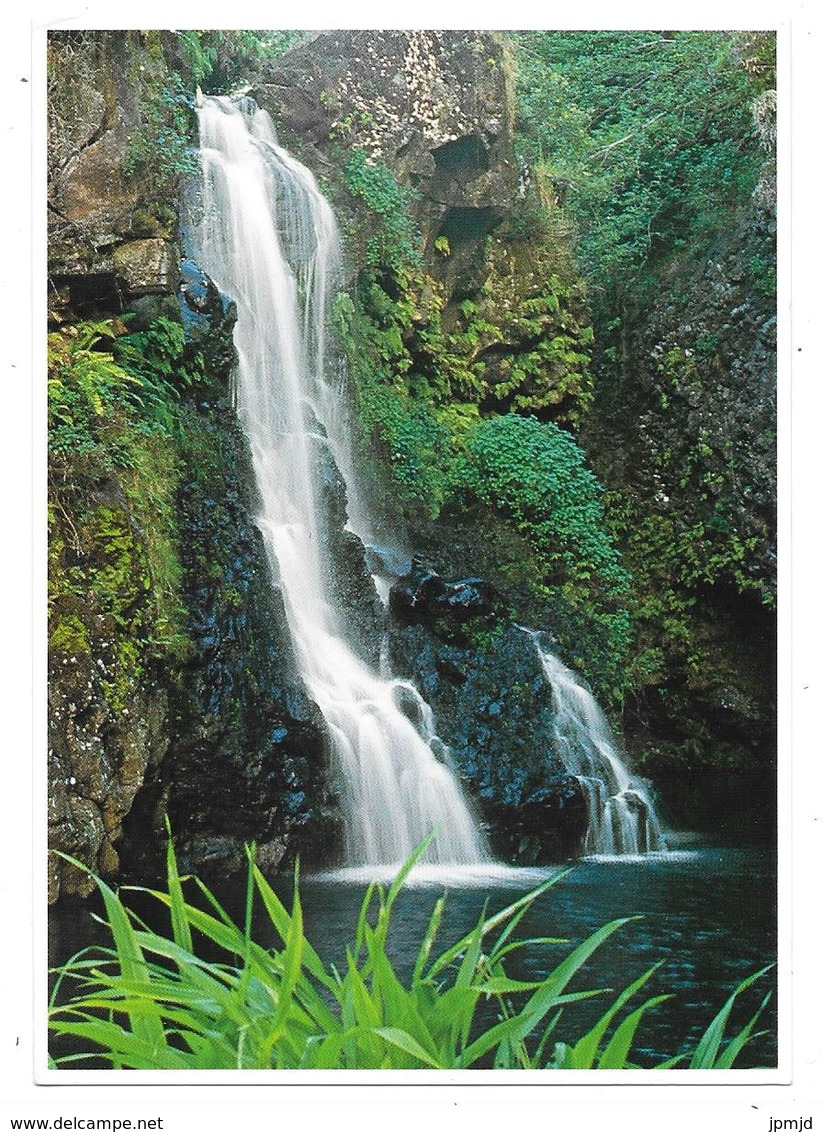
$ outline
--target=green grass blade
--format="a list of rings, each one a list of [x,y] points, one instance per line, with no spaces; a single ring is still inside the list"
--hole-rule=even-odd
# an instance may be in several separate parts
[[[594,1064],[601,1043],[608,1027],[619,1011],[646,983],[659,969],[662,963],[654,964],[620,994],[613,1004],[589,1031],[575,1043],[570,1055],[574,1061],[576,1068],[591,1068]]]
[[[344,980],[345,1004],[343,1019],[344,1026],[351,1028],[362,1026],[372,1030],[383,1023],[382,1005],[378,994],[372,995],[357,966],[353,957],[349,954],[347,975]]]
[[[358,956],[366,949],[365,937],[368,924],[368,915],[371,909],[375,894],[379,892],[377,886],[373,881],[369,885],[362,899],[359,911],[355,937],[355,955]]]
[[[125,909],[117,895],[100,878],[95,880],[103,898],[123,977],[128,981],[146,984],[150,981],[146,963]],[[161,1020],[154,1011],[142,1011],[129,1018],[131,1026],[138,1037],[160,1052],[167,1045]]]
[[[483,930],[484,937],[504,924],[524,906],[529,906],[548,890],[566,876],[570,870],[557,874],[492,916],[484,923]],[[464,952],[473,933],[471,932],[448,948],[434,961],[427,973],[427,977],[432,978],[453,962],[457,956]]]
[[[621,1022],[598,1060],[598,1069],[622,1069],[628,1067],[628,1058],[637,1028],[646,1011],[672,997],[665,994],[651,998],[636,1009],[626,1018]],[[582,1068],[576,1064],[575,1068]]]
[[[754,1033],[754,1029],[771,997],[771,992],[764,997],[764,999],[755,1014],[735,1037],[729,1041],[726,1047],[718,1057],[716,1063],[716,1068],[721,1069],[731,1068],[744,1047],[756,1037],[761,1036],[765,1032]]]
[[[117,1059],[124,1068],[138,1069],[147,1068],[168,1068],[179,1069],[196,1068],[184,1051],[175,1050],[165,1044],[159,1046],[151,1039],[147,1040],[135,1031],[124,1030],[120,1025],[97,1018],[87,1021],[64,1021],[60,1023],[58,1033],[80,1037],[101,1048],[104,1056]],[[101,1056],[99,1053],[88,1056]]]
[[[731,994],[724,1005],[712,1021],[702,1037],[695,1050],[690,1061],[690,1068],[709,1069],[714,1068],[718,1053],[733,1006],[741,994],[772,968],[772,963],[741,982]]]
[[[166,857],[167,885],[170,898],[170,907],[172,928],[174,941],[182,948],[192,951],[192,938],[185,910],[186,903],[184,897],[174,849],[169,820],[166,816],[166,828],[167,834]]]
[[[285,945],[289,937],[291,918],[287,910],[257,865],[253,869],[256,886],[270,920]],[[320,957],[309,941],[304,936],[303,947],[303,961],[306,968],[317,981],[328,987],[334,986],[334,980],[329,976]]]
[[[470,989],[479,994],[490,995],[499,995],[517,993],[536,990],[543,985],[543,980],[525,981],[512,978],[502,974],[500,975],[492,975],[472,985]]]
[[[432,833],[422,840],[402,866],[391,885],[385,898],[381,890],[381,904],[375,929],[381,949],[385,948],[389,930],[393,906],[409,874],[415,865],[425,853],[436,835]]]
[[[402,888],[404,883],[414,866],[426,852],[435,837],[435,833],[431,833],[421,841],[403,865],[391,885],[386,900],[386,911],[390,912],[394,903]]]
[[[428,960],[443,917],[445,906],[445,896],[441,895],[436,902],[431,914],[426,932],[419,948],[412,977],[412,985],[416,985],[420,982],[425,965]]]
[[[283,971],[279,989],[280,998],[272,1024],[273,1032],[270,1039],[272,1045],[283,1036],[290,1013],[293,1007],[293,999],[301,973],[304,944],[302,909],[299,898],[298,883],[298,869],[295,867],[293,907],[283,960]]]
[[[212,908],[216,914],[218,920],[228,927],[234,930],[237,934],[239,939],[242,941],[242,935],[234,921],[227,911],[223,908],[217,898],[211,890],[200,878],[195,876],[194,880],[201,894]],[[145,891],[152,891],[152,894],[161,898],[165,897],[165,894],[159,893],[152,890],[142,890]],[[242,948],[236,953],[242,957]]]
[[[567,945],[571,942],[568,938],[556,937],[524,937],[507,943],[503,946],[495,946],[490,954],[490,960],[499,961],[511,954],[528,947]]]
[[[386,1041],[425,1064],[431,1068],[441,1069],[445,1067],[422,1047],[413,1036],[404,1030],[394,1027],[380,1027],[374,1031]]]
[[[523,1027],[520,1038],[525,1038],[530,1031],[547,1013],[557,1005],[560,997],[571,979],[584,965],[590,957],[611,935],[634,917],[626,917],[609,922],[593,933],[556,967],[552,973],[544,980],[543,984],[529,999],[522,1011]]]
[[[483,929],[486,918],[485,907],[474,929],[466,938],[467,946],[458,970],[454,985],[458,988],[468,987],[473,982],[481,955],[483,940]]]
[[[531,1060],[529,1067],[534,1068],[542,1067],[545,1050],[551,1037],[556,1029],[558,1025],[563,1012],[562,1009],[557,1011],[546,1027],[537,1046],[534,1056]]]
[[[456,1068],[468,1068],[490,1051],[512,1038],[518,1039],[525,1022],[529,1021],[522,1013],[497,1023],[480,1035],[460,1054],[457,1060]],[[532,1028],[536,1020],[526,1027],[526,1031]]]
[[[508,943],[515,930],[519,927],[522,920],[531,908],[533,901],[528,901],[515,910],[496,940],[490,951],[490,962],[501,958],[509,951],[512,946],[520,946],[520,940],[513,944]]]
[[[190,927],[199,932],[229,954],[235,956],[242,961],[246,948],[245,938],[242,931],[229,919],[218,918],[195,906],[186,904],[186,914]],[[170,904],[170,896],[161,892],[152,892],[158,901],[168,908]],[[265,958],[267,953],[259,947],[256,953]]]

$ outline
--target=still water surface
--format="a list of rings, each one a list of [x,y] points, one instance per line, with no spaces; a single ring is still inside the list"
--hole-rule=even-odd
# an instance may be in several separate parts
[[[569,949],[607,921],[633,914],[643,917],[623,927],[596,952],[571,987],[622,989],[651,965],[662,960],[664,964],[644,989],[645,997],[668,992],[675,997],[648,1013],[640,1025],[634,1051],[637,1063],[648,1067],[668,1056],[691,1049],[737,982],[774,960],[777,952],[775,859],[770,849],[758,847],[680,850],[639,859],[581,860],[537,901],[519,926],[519,937],[558,936],[570,940],[569,946],[529,946],[508,969],[516,977],[538,978],[551,970]],[[434,902],[445,889],[448,897],[439,943],[442,949],[474,925],[485,904],[490,913],[502,908],[557,870],[504,870],[481,879],[457,875],[405,887],[395,906],[390,946],[400,976],[410,973]],[[303,877],[301,888],[306,934],[325,960],[344,965],[346,942],[352,939],[365,884],[354,876]],[[57,909],[50,923],[50,961],[53,965],[100,936],[86,909]],[[769,1034],[757,1040],[738,1067],[776,1065],[776,1002],[773,998],[762,1021]],[[572,1036],[603,1012],[608,996],[566,1008],[567,1035]],[[738,1017],[746,1021],[775,981],[771,972],[748,996]],[[218,894],[240,920],[242,893],[231,888]],[[285,902],[290,905],[291,880],[284,877],[274,881]],[[273,943],[260,916],[257,937],[262,944]],[[556,1038],[565,1037],[562,1022]]]

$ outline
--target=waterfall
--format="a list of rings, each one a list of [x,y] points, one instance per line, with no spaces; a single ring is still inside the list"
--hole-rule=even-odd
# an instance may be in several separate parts
[[[664,849],[665,845],[653,803],[644,785],[632,776],[618,753],[617,745],[605,716],[593,696],[564,664],[549,649],[542,634],[529,630],[524,630],[532,637],[554,700],[554,747],[566,770],[578,780],[586,801],[589,821],[583,850],[590,855],[631,855]]]
[[[202,175],[202,215],[194,233],[199,264],[236,304],[236,409],[249,443],[262,507],[258,519],[273,575],[282,591],[298,663],[307,689],[324,717],[329,738],[331,773],[342,800],[346,865],[374,867],[402,863],[425,836],[437,831],[426,860],[443,865],[479,864],[490,859],[486,843],[448,761],[448,750],[435,734],[432,713],[412,684],[372,672],[349,645],[346,624],[329,599],[332,570],[322,506],[322,460],[330,454],[345,477],[350,511],[363,510],[353,472],[345,424],[344,389],[327,338],[329,303],[342,279],[340,241],[335,217],[309,171],[278,145],[270,118],[250,100],[206,97],[199,104]]]

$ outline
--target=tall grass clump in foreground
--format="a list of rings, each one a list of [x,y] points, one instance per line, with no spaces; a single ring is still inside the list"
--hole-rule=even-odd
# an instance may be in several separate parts
[[[633,1039],[645,1013],[670,995],[641,996],[658,963],[613,998],[594,1026],[577,1036],[566,1032],[564,1008],[576,1002],[613,991],[568,988],[594,951],[632,918],[617,919],[596,930],[538,982],[509,977],[506,962],[527,944],[550,946],[567,942],[551,938],[515,940],[514,933],[528,909],[560,877],[555,877],[494,915],[482,915],[474,929],[437,955],[434,946],[444,914],[445,896],[436,902],[410,977],[401,983],[387,949],[392,910],[403,883],[429,842],[415,852],[387,891],[373,884],[363,899],[355,935],[341,970],[323,962],[304,934],[297,869],[290,913],[259,870],[250,849],[244,924],[236,925],[206,886],[194,878],[205,908],[187,902],[170,839],[167,854],[167,892],[146,890],[170,913],[170,937],[152,931],[98,878],[113,947],[79,953],[60,970],[50,1013],[50,1029],[89,1051],[55,1056],[52,1067],[81,1068],[102,1063],[116,1069],[458,1069],[469,1068],[594,1069],[641,1068],[632,1061]],[[731,1068],[745,1045],[757,1037],[756,1027],[769,995],[739,1032],[727,1034],[730,1015],[738,997],[769,969],[764,968],[736,987],[691,1054],[675,1056],[655,1068]],[[253,941],[251,918],[257,896],[282,943],[269,951]],[[198,957],[194,940],[225,953],[225,963]],[[53,1004],[66,995],[66,980],[76,984],[77,993],[66,1005]],[[477,1010],[482,1001],[496,1008]]]

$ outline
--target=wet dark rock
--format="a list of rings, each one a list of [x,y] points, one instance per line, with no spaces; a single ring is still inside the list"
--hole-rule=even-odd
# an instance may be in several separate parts
[[[196,871],[207,883],[225,881],[227,877],[240,874],[246,869],[248,862],[244,846],[232,837],[217,835],[196,835],[185,845],[177,848],[178,866],[182,872]],[[274,872],[285,857],[286,843],[281,839],[275,839],[256,846],[255,861],[263,871]]]
[[[180,265],[180,283],[177,296],[180,317],[188,338],[204,336],[218,323],[225,319],[233,323],[235,316],[228,299],[222,296],[214,283],[204,271],[191,259],[183,259]]]
[[[565,859],[579,855],[587,824],[586,804],[576,779],[567,775],[555,775],[518,804],[508,805],[492,800],[485,806],[485,814],[492,831],[492,843],[495,850],[503,859],[516,861],[524,866]]]
[[[347,638],[361,656],[376,669],[379,665],[380,650],[384,632],[386,616],[384,607],[377,594],[373,580],[365,561],[365,549],[359,537],[349,530],[341,529],[331,540],[334,559],[330,589],[336,608],[346,627]]]
[[[414,558],[409,573],[396,581],[390,590],[389,607],[394,617],[409,624],[422,623],[441,640],[465,646],[476,634],[499,627],[511,616],[507,601],[494,585],[482,578],[470,577],[447,583],[420,558]]]
[[[180,321],[180,312],[178,304],[174,296],[168,293],[148,294],[136,298],[130,306],[129,311],[128,330],[132,333],[146,330],[155,319],[163,317],[175,322]]]
[[[327,565],[327,590],[349,641],[360,656],[374,667],[378,666],[385,619],[385,610],[378,596],[367,562],[367,552],[360,538],[346,526],[348,519],[346,485],[327,440],[319,434],[312,438],[312,452],[316,473],[318,518],[330,553]]]
[[[552,698],[532,641],[519,627],[500,621],[496,612],[499,595],[476,578],[449,585],[418,562],[412,574],[419,583],[416,589],[404,578],[397,588],[399,616],[393,620],[389,636],[393,670],[414,681],[434,711],[438,735],[449,747],[448,759],[461,775],[488,829],[494,850],[503,858],[523,864],[560,860],[579,852],[586,829],[586,805],[576,781],[568,776],[554,747]],[[492,597],[488,625],[496,629],[479,635],[471,645],[454,644],[454,630],[436,613],[441,602],[453,614],[449,599],[470,589],[483,597],[486,610]],[[421,598],[416,604],[410,600],[416,592]]]
[[[151,845],[147,849],[145,832],[159,803],[169,816],[181,859],[209,868],[216,859],[224,870],[242,865],[245,842],[281,846],[278,858],[334,854],[329,813],[333,810],[327,789],[322,718],[303,687],[295,662],[281,594],[274,588],[261,535],[252,518],[257,509],[248,450],[233,413],[225,404],[203,413],[191,408],[186,422],[190,438],[189,466],[180,497],[186,599],[192,648],[173,701],[174,723],[168,753],[154,774],[150,775],[129,819],[122,857],[125,869],[142,874],[151,867]]]

